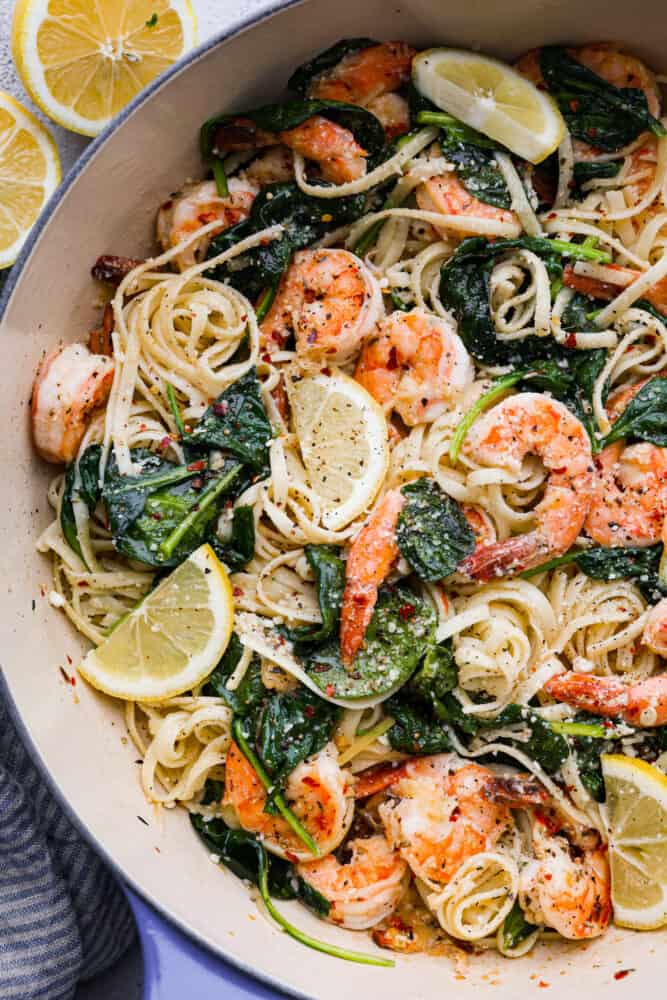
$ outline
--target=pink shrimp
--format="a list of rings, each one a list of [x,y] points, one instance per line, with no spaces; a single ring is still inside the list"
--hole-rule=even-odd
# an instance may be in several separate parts
[[[529,922],[554,928],[565,939],[580,940],[601,936],[608,927],[612,913],[610,873],[606,850],[599,846],[584,849],[574,848],[566,837],[549,832],[538,814],[532,818],[532,843],[535,859],[527,864],[520,873],[519,902]]]
[[[337,184],[359,179],[365,175],[367,153],[357,142],[349,130],[320,115],[314,115],[293,129],[274,133],[259,128],[250,120],[241,116],[219,127],[214,140],[214,151],[219,152],[247,151],[282,144],[318,164],[323,178]]]
[[[220,226],[186,248],[175,260],[181,271],[204,259],[211,240],[216,234],[246,218],[249,213],[258,188],[237,178],[230,178],[229,183],[229,196],[221,197],[218,193],[215,181],[208,181],[186,184],[179,193],[166,201],[159,210],[157,220],[157,237],[164,250],[170,249],[208,223],[219,220]]]
[[[365,338],[372,332],[383,310],[381,293],[375,279],[363,262],[352,253],[338,248],[297,251],[280,285],[275,300],[261,325],[263,343],[269,351],[279,349],[291,335],[295,336],[297,354],[303,360],[341,362],[355,356]]]
[[[467,452],[481,464],[505,467],[518,476],[526,455],[537,454],[550,474],[543,497],[535,509],[537,527],[531,532],[502,541],[479,545],[459,566],[461,572],[481,581],[499,576],[512,574],[539,564],[548,558],[562,554],[570,548],[582,527],[589,509],[593,485],[593,468],[590,441],[582,424],[564,404],[538,393],[521,393],[504,400],[481,417],[472,428],[466,443]]]
[[[634,726],[647,727],[664,725],[667,721],[667,674],[659,675],[634,682],[627,683],[615,677],[590,675],[568,672],[551,678],[544,686],[544,691],[558,700],[601,716],[620,719]],[[656,639],[663,628],[655,626]],[[666,612],[663,607],[658,614],[662,615]]]
[[[567,265],[564,271],[563,281],[566,286],[586,295],[603,300],[612,300],[618,296],[624,288],[630,285],[641,276],[642,272],[615,264],[605,266],[614,272],[614,277],[618,277],[619,283],[607,282],[576,273],[573,265]],[[661,279],[646,290],[643,297],[653,305],[660,313],[667,316],[667,277]]]
[[[91,353],[84,344],[77,343],[57,348],[45,357],[39,366],[33,385],[31,401],[32,432],[36,449],[43,458],[52,463],[69,463],[76,457],[82,440],[96,410],[104,406],[111,390],[115,368],[113,359],[105,355]]]
[[[472,383],[474,372],[471,360],[452,323],[419,309],[406,312],[396,311],[378,324],[376,334],[366,342],[359,358],[354,376],[387,411],[395,410],[408,426],[434,420],[448,409]]]
[[[410,79],[412,59],[416,53],[415,49],[403,42],[384,42],[347,55],[336,66],[314,79],[307,95],[312,99],[339,100],[365,107],[378,117],[390,137],[402,134],[409,128],[409,113],[407,101],[395,92]]]
[[[350,773],[339,766],[334,745],[330,743],[317,754],[297,766],[288,779],[285,795],[293,811],[316,842],[321,854],[328,854],[342,842],[350,826],[354,813],[353,782]],[[265,812],[266,793],[255,771],[237,745],[233,741],[228,751],[225,764],[225,787],[223,803],[232,807],[241,826],[247,831],[261,836],[267,848],[274,853],[294,861],[312,860],[312,855],[282,817]]]
[[[420,209],[445,215],[467,218],[494,220],[501,223],[508,228],[502,235],[513,236],[520,235],[522,227],[515,212],[499,208],[479,200],[469,193],[457,178],[455,172],[449,172],[442,175],[431,177],[416,188],[416,200]],[[435,227],[445,238],[453,232],[460,236],[476,232],[466,227],[465,223],[442,222]]]
[[[327,920],[350,930],[368,930],[394,912],[406,890],[409,879],[409,869],[399,853],[389,846],[384,836],[379,834],[366,838],[355,838],[346,842],[344,850],[347,860],[341,861],[331,854],[322,859],[303,863],[297,866],[297,873],[331,904]]]

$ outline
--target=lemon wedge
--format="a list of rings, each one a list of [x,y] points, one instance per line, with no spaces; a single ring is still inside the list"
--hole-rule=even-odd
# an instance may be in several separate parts
[[[640,760],[620,755],[603,755],[601,759],[606,792],[606,814],[609,833],[609,853],[612,882],[612,897],[615,923],[638,930],[654,929],[667,923],[667,777],[656,768]]]
[[[66,128],[93,137],[141,90],[195,44],[196,23],[189,0],[34,0],[18,0],[15,10],[12,33],[12,54],[23,83],[33,100],[47,116]]]
[[[79,668],[81,674],[95,687],[108,694],[121,699],[160,702],[189,690],[203,680],[214,668],[227,647],[231,633],[234,610],[231,586],[226,572],[209,545],[204,544],[194,552],[152,591],[144,599],[97,648],[90,651]]]
[[[14,262],[32,226],[45,203],[58,185],[61,175],[58,151],[49,133],[31,113],[7,93],[0,91],[0,268],[6,268]]]
[[[508,65],[492,58],[468,51],[437,47],[420,53],[413,62],[413,81],[419,91],[440,108],[500,143],[512,152],[533,163],[539,163],[557,148],[565,133],[565,123],[556,105],[550,97]]]
[[[338,530],[346,526],[372,504],[386,475],[389,458],[387,423],[382,409],[360,384],[345,374],[332,370],[331,375],[320,374],[308,377],[292,374],[286,381],[294,425],[309,483],[323,505],[322,523],[328,530]]]

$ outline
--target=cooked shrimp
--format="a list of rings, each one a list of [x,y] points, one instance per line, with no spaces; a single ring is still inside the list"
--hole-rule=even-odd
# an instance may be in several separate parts
[[[416,876],[431,882],[446,884],[465,860],[478,853],[490,850],[513,823],[508,806],[489,797],[486,792],[495,779],[492,771],[476,764],[464,763],[453,754],[440,754],[407,761],[392,771],[387,800],[378,807],[389,844],[399,851]]]
[[[460,571],[476,579],[487,580],[521,571],[567,551],[579,534],[589,510],[593,486],[593,469],[590,440],[582,424],[563,403],[537,393],[521,393],[505,399],[482,416],[473,426],[466,443],[467,452],[482,465],[502,466],[518,476],[525,458],[530,454],[539,455],[549,475],[543,497],[535,509],[537,525],[533,531],[498,542],[479,545],[459,566]]]
[[[532,923],[552,928],[565,938],[575,940],[597,937],[606,930],[612,915],[610,872],[605,849],[601,847],[583,849],[573,846],[565,836],[550,833],[537,815],[532,821],[532,845],[536,858],[525,866],[520,875],[519,901],[527,920]]]
[[[258,190],[255,186],[232,177],[228,182],[229,196],[223,198],[218,194],[215,180],[186,184],[178,194],[162,204],[157,217],[157,237],[164,250],[170,249],[208,223],[220,219],[220,227],[188,246],[175,260],[181,271],[204,259],[211,240],[215,234],[247,218]]]
[[[313,81],[308,94],[309,98],[343,101],[365,107],[378,117],[389,136],[400,135],[409,128],[409,110],[406,100],[394,92],[410,80],[412,59],[416,53],[415,49],[403,42],[384,42],[347,55],[332,69],[322,74]]]
[[[339,249],[318,249],[297,252],[280,284],[275,301],[261,325],[263,342],[268,350],[280,348],[291,335],[295,335],[297,355],[303,360],[341,363],[353,357],[366,337],[371,333],[383,311],[382,298],[377,282],[363,262],[352,253]]]
[[[219,152],[245,151],[282,144],[318,164],[323,178],[334,183],[342,183],[363,177],[366,171],[366,152],[357,142],[349,130],[320,115],[314,115],[295,128],[277,133],[268,132],[257,127],[252,121],[241,116],[218,128],[214,143],[214,149]]]
[[[605,266],[614,273],[614,277],[618,279],[618,283],[604,281],[576,273],[572,265],[567,265],[564,270],[563,281],[566,286],[591,297],[604,300],[613,300],[628,286],[641,276],[642,272],[614,264]],[[667,277],[661,279],[647,289],[642,297],[648,301],[661,313],[667,317]]]
[[[374,926],[393,912],[403,896],[409,880],[409,869],[397,851],[391,849],[383,835],[375,835],[368,838],[356,838],[348,841],[343,849],[346,860],[341,861],[331,854],[319,860],[303,863],[297,866],[297,873],[330,903],[328,921],[352,930],[364,930]]]
[[[292,181],[294,177],[293,158],[292,152],[283,146],[274,146],[267,149],[252,160],[243,170],[243,176],[252,184],[256,184],[261,187],[268,184]]]
[[[114,373],[114,360],[108,356],[91,353],[84,344],[76,343],[57,348],[45,357],[39,366],[33,385],[31,401],[32,432],[35,445],[39,453],[45,460],[55,463],[69,463],[76,457],[82,440],[95,411],[106,403],[111,390]]]
[[[387,413],[394,409],[408,426],[435,420],[451,406],[473,382],[474,370],[470,357],[452,322],[418,309],[408,312],[396,311],[379,323],[376,333],[363,347],[354,376],[384,408]]]
[[[454,171],[428,179],[418,186],[415,193],[418,207],[424,211],[471,218],[495,220],[514,227],[517,237],[521,232],[522,227],[515,212],[499,208],[479,200],[469,193],[456,176]],[[442,224],[435,227],[445,239],[453,231],[460,236],[477,232],[473,229],[466,229],[465,225],[452,225]]]
[[[622,440],[605,447],[595,458],[596,475],[594,480],[591,505],[583,529],[598,544],[608,546],[648,546],[660,541],[663,536],[667,511],[667,450],[645,442],[625,446]]]
[[[568,54],[613,86],[620,88],[628,88],[641,89],[646,96],[649,112],[657,118],[660,114],[660,99],[658,85],[652,72],[637,58],[625,52],[615,43],[606,43],[600,42],[567,49]],[[539,59],[540,49],[535,49],[528,52],[517,61],[516,67],[521,73],[537,85],[544,85]]]
[[[627,683],[611,676],[598,676],[567,672],[551,678],[544,686],[544,691],[558,700],[600,716],[621,719],[631,725],[642,727],[660,726],[667,722],[667,673],[631,683]],[[656,624],[648,631],[659,641],[661,628]],[[658,615],[663,615],[666,609],[662,608]]]
[[[392,490],[387,494],[358,534],[350,548],[345,571],[345,586],[342,603],[340,637],[342,661],[349,667],[362,643],[377,601],[378,589],[391,570],[398,557],[398,547],[395,536],[396,523],[406,500],[399,490]]]
[[[341,843],[352,821],[354,809],[351,774],[338,766],[335,745],[329,744],[317,754],[297,766],[288,778],[285,794],[291,809],[316,842],[321,854],[328,854]],[[265,812],[266,793],[256,773],[236,744],[232,742],[228,751],[225,766],[225,787],[223,803],[233,807],[240,824],[246,831],[260,835],[269,851],[293,861],[312,860],[312,855],[282,817]]]
[[[467,504],[463,504],[461,508],[464,516],[468,524],[474,533],[476,544],[480,545],[495,542],[497,538],[496,528],[489,514],[482,508]]]

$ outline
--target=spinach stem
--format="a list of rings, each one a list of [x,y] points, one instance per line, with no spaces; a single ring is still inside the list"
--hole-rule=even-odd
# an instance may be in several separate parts
[[[261,783],[267,792],[271,792],[274,785],[261,760],[249,744],[244,732],[241,719],[235,715],[232,725],[233,738],[255,771]],[[316,857],[320,856],[319,848],[314,840],[287,805],[282,793],[276,793],[272,796],[272,800],[279,812],[294,832],[302,841],[311,853]]]
[[[520,577],[526,579],[558,567],[576,562],[577,558],[582,554],[580,551],[574,551],[553,559],[524,571],[519,574]]]
[[[166,383],[166,391],[167,397],[179,435],[183,438],[185,432],[185,428],[176,396],[175,389],[170,383]]]
[[[280,281],[281,275],[277,275],[273,280],[262,292],[255,308],[256,319],[258,324],[261,323],[269,311],[275,299]]]
[[[576,259],[595,261],[602,263],[610,263],[611,257],[607,251],[599,250],[591,246],[587,246],[585,242],[581,244],[577,244],[562,240],[554,239],[545,240],[548,244],[549,248],[565,256],[569,256]]]
[[[549,723],[553,731],[559,734],[577,737],[606,738],[609,734],[602,724],[588,723],[580,722],[554,721]]]
[[[163,558],[169,558],[179,543],[187,533],[197,522],[214,502],[218,496],[227,490],[242,468],[241,463],[237,463],[226,473],[203,490],[195,506],[162,543],[159,550]]]
[[[269,894],[268,883],[268,865],[265,847],[261,849],[259,857],[259,877],[258,881],[261,897],[268,912],[272,918],[289,936],[310,948],[331,956],[360,964],[384,967],[395,967],[395,961],[346,949],[324,942],[312,937],[294,926],[281,914],[274,905]]]
[[[463,443],[472,425],[481,413],[485,410],[511,387],[526,377],[529,371],[522,369],[503,376],[496,380],[489,390],[479,398],[466,414],[456,429],[450,445],[449,458],[452,465],[456,464]]]
[[[168,472],[162,472],[145,475],[127,477],[128,481],[126,484],[113,488],[113,495],[115,496],[138,489],[149,489],[153,490],[163,486],[169,485],[181,482],[197,474],[186,466],[179,466]]]
[[[381,219],[372,224],[361,236],[352,249],[355,254],[359,256],[365,255],[368,251],[376,242],[387,220]],[[396,188],[394,188],[381,207],[381,211],[397,207],[404,201],[404,196],[396,197]]]
[[[229,197],[229,188],[223,159],[215,156],[211,161],[212,170],[216,185],[217,191],[220,197]]]

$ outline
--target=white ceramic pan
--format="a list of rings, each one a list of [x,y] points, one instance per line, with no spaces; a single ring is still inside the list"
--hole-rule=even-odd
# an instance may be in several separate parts
[[[452,991],[462,998],[487,994],[498,1000],[539,992],[554,999],[575,994],[593,1000],[617,993],[627,998],[661,994],[667,969],[664,932],[641,935],[614,929],[588,946],[544,946],[526,960],[508,961],[493,955],[471,960],[466,969],[455,970],[446,958],[398,957],[394,971],[351,965],[308,950],[280,933],[258,913],[240,880],[215,868],[179,810],[157,819],[143,798],[136,775],[135,752],[127,740],[119,708],[79,682],[74,689],[64,683],[58,668],[81,655],[83,645],[64,617],[54,612],[44,595],[49,589],[49,566],[34,550],[33,540],[50,519],[44,490],[52,472],[33,455],[28,432],[28,401],[33,374],[41,353],[59,341],[80,339],[98,316],[97,293],[88,272],[100,252],[139,255],[150,246],[156,206],[187,177],[201,175],[196,139],[200,123],[214,113],[277,97],[294,65],[343,36],[398,37],[422,46],[444,43],[476,48],[510,58],[538,43],[618,39],[658,69],[667,70],[667,6],[664,0],[465,0],[312,0],[284,6],[270,17],[244,24],[193,54],[139,98],[85,154],[42,217],[6,289],[2,316],[0,528],[3,597],[0,618],[0,654],[7,689],[33,752],[81,829],[134,889],[183,931],[232,963],[293,994],[327,1000],[354,996],[400,1000],[434,1000]],[[312,933],[349,946],[351,935],[313,919],[297,904],[287,904],[290,918]],[[629,967],[633,974],[615,981],[614,973]],[[167,979],[159,996],[172,997]],[[177,995],[189,995],[181,980]]]

